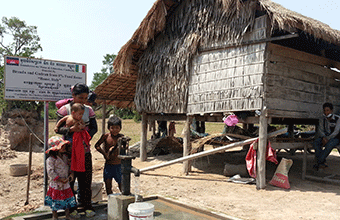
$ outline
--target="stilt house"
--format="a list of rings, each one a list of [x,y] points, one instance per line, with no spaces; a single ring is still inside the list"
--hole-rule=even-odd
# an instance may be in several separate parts
[[[259,160],[260,188],[264,188],[264,159],[263,154],[266,144],[267,124],[274,123],[292,124],[315,123],[321,112],[323,102],[332,102],[336,108],[340,106],[340,32],[321,22],[289,10],[269,0],[157,0],[131,38],[120,50],[114,62],[114,73],[95,89],[101,102],[119,107],[134,107],[143,114],[144,128],[147,120],[161,118],[179,120],[195,117],[199,120],[214,121],[221,121],[224,114],[230,112],[237,114],[245,124],[260,123]],[[260,117],[255,116],[256,109],[261,113]],[[147,140],[144,133],[142,140]]]

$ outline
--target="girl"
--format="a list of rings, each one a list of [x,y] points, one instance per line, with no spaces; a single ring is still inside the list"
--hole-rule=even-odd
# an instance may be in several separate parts
[[[49,188],[46,195],[45,200],[45,205],[50,206],[52,210],[53,215],[53,219],[58,219],[57,210],[65,210],[66,219],[70,219],[70,214],[69,209],[76,206],[76,201],[73,193],[70,187],[69,180],[73,180],[73,176],[68,174],[70,170],[69,168],[68,157],[66,154],[68,153],[67,148],[71,142],[63,140],[61,137],[55,136],[49,139],[48,142],[49,148],[46,152],[49,156],[46,162],[46,166],[47,172],[49,179]]]

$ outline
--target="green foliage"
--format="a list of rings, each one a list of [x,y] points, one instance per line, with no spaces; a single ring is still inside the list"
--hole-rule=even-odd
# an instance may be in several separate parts
[[[134,113],[131,109],[127,108],[121,108],[123,109],[118,109],[114,110],[114,113],[112,113],[122,119],[133,119],[134,117]]]
[[[4,68],[1,64],[4,59],[4,55],[9,55],[27,57],[33,57],[33,54],[41,50],[42,52],[42,48],[39,42],[41,40],[37,34],[37,26],[28,26],[25,21],[21,21],[16,17],[12,17],[9,19],[6,17],[2,17],[2,24],[0,24],[0,83],[1,88],[0,95],[0,105],[2,114],[14,108],[20,108],[29,110],[33,109],[37,111],[39,115],[43,109],[43,102],[28,101],[8,101],[4,100],[4,80]],[[8,40],[9,44],[5,44],[3,39],[7,37],[12,37],[12,40]]]
[[[142,119],[142,117],[138,112],[134,110],[133,112],[134,114],[134,118],[133,118],[136,123],[141,121]]]
[[[48,110],[49,119],[57,119],[57,117],[56,113],[58,109],[56,108],[58,107],[56,107],[54,102],[50,102],[49,105],[49,112]]]
[[[2,24],[0,24],[0,35],[1,39],[0,44],[1,45],[0,50],[1,58],[2,60],[4,55],[11,55],[27,57],[32,57],[32,55],[40,50],[42,51],[42,48],[39,42],[41,40],[37,34],[37,26],[28,26],[25,21],[20,21],[17,17],[13,17],[9,19],[3,16],[2,20]],[[12,37],[12,41],[6,45],[4,44],[2,39],[6,36]]]
[[[94,73],[93,79],[90,86],[88,87],[92,90],[93,90],[107,78],[110,74],[114,72],[113,65],[114,60],[116,57],[116,55],[112,54],[107,54],[104,56],[104,60],[102,61],[104,66],[101,70],[101,72]]]

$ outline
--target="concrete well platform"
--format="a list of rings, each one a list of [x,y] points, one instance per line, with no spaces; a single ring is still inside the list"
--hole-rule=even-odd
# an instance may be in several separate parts
[[[172,220],[176,219],[187,220],[240,220],[240,219],[220,213],[205,210],[172,200],[173,199],[168,199],[158,196],[151,196],[143,199],[144,202],[152,203],[155,207],[154,214],[154,220]],[[102,220],[107,219],[108,215],[108,201],[101,201],[94,205],[96,216],[90,218],[86,218],[85,213],[81,212],[81,219]],[[48,212],[38,214],[34,214],[23,216],[13,218],[13,220],[40,220],[45,219],[47,220],[52,219],[52,211],[46,211]],[[65,213],[62,211],[57,213],[61,219],[65,217]]]

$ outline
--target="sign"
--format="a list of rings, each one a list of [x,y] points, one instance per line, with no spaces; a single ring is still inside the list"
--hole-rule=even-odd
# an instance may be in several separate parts
[[[82,83],[86,84],[86,64],[73,63],[67,62],[31,58],[11,56],[5,56],[5,99],[12,100],[48,101],[56,101],[71,97],[71,93],[70,88],[77,83]]]

